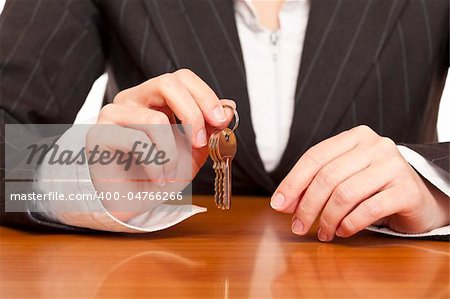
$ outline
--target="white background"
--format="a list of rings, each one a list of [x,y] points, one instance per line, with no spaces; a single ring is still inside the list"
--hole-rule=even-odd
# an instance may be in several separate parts
[[[107,76],[103,75],[95,82],[82,108],[78,114],[76,122],[84,121],[92,118],[97,116],[99,109],[100,109],[107,80]],[[450,76],[447,77],[446,85],[440,106],[437,126],[439,139],[441,141],[450,141]],[[6,0],[0,0],[0,12],[2,11],[5,1]]]

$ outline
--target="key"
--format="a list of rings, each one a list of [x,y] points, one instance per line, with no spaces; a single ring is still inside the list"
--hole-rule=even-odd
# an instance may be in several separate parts
[[[232,166],[232,161],[236,153],[237,147],[237,142],[236,137],[232,130],[226,128],[218,133],[218,138],[216,146],[216,155],[220,163],[220,169],[222,181],[222,188],[221,201],[220,208],[225,209],[230,209],[231,205],[232,178],[231,177]]]
[[[210,137],[208,145],[209,154],[213,162],[213,168],[215,172],[214,192],[215,202],[217,207],[219,207],[220,203],[220,192],[219,188],[222,188],[221,183],[219,168],[219,164],[220,162],[217,157],[215,153],[216,153],[216,149],[215,147],[217,143],[217,132],[214,132]]]
[[[223,176],[222,165],[221,161],[218,156],[217,151],[218,144],[219,138],[219,133],[221,132],[216,132],[215,137],[214,150],[214,154],[216,158],[217,162],[216,166],[217,174],[217,189],[216,194],[217,192],[217,207],[221,208],[222,207],[223,199]]]
[[[223,177],[222,164],[217,154],[217,148],[219,137],[219,135],[220,131],[216,131],[212,136],[211,145],[210,143],[212,159],[216,162],[213,166],[213,167],[215,171],[215,199],[216,205],[219,209],[220,208],[222,207],[223,197]]]
[[[208,153],[213,162],[213,168],[215,172],[214,189],[214,198],[217,207],[221,209],[229,209],[231,206],[231,169],[232,161],[236,153],[237,145],[237,141],[234,132],[237,128],[239,124],[239,116],[235,108],[229,105],[223,105],[224,107],[232,110],[235,117],[235,122],[234,126],[231,130],[227,128],[223,130],[216,131],[210,136],[208,144]]]

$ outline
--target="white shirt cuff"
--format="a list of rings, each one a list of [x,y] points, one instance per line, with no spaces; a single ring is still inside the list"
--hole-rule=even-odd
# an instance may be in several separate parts
[[[162,204],[131,219],[127,222],[123,222],[119,220],[107,211],[100,200],[97,199],[92,201],[88,201],[74,202],[78,206],[73,208],[78,212],[62,213],[55,215],[57,220],[62,223],[69,225],[88,228],[98,230],[115,232],[138,233],[152,232],[165,229],[175,225],[184,220],[199,213],[206,211],[206,208],[193,205],[174,205]],[[95,189],[90,178],[89,167],[86,164],[76,167],[80,191],[83,194],[95,194]]]
[[[447,225],[447,226],[435,229],[431,231],[425,233],[411,234],[401,233],[393,231],[387,228],[383,227],[370,226],[366,228],[367,230],[385,234],[402,237],[413,237],[420,238],[418,237],[439,236],[445,236],[450,235],[450,225]]]
[[[144,211],[139,215],[131,219],[126,223],[119,220],[109,213],[98,198],[93,200],[67,201],[62,202],[46,201],[36,201],[37,210],[44,213],[43,216],[51,221],[73,226],[105,231],[135,233],[151,232],[161,230],[172,226],[196,214],[206,211],[206,208],[188,204],[184,205],[178,205],[162,204],[155,207],[150,211]],[[35,190],[42,193],[55,192],[65,194],[67,199],[69,194],[84,194],[95,195],[95,190],[91,178],[87,163],[80,165],[74,164],[61,166],[49,165],[46,158],[38,170],[35,186]],[[69,129],[57,142],[61,147],[79,149],[84,146],[86,136],[89,126],[86,126],[86,130],[82,132],[79,127],[75,130]],[[52,180],[52,178],[58,178],[58,180]]]

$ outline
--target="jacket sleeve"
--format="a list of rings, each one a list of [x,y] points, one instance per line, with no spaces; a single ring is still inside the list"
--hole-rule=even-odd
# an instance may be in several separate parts
[[[31,213],[5,213],[5,130],[7,124],[69,124],[73,122],[93,83],[105,70],[105,52],[103,47],[101,17],[94,3],[89,0],[38,0],[34,1],[20,0],[8,0],[0,17],[0,94],[1,142],[0,153],[1,182],[0,205],[1,211],[0,224],[19,227],[40,229],[44,228],[69,229],[71,227],[48,223]],[[44,142],[53,142],[55,138],[49,138]]]
[[[450,173],[450,142],[441,142],[443,143],[427,144],[406,144],[406,146],[410,148],[441,169],[447,173]]]

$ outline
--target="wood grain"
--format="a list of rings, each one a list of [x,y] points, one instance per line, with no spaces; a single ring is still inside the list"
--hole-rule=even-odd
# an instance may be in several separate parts
[[[0,298],[378,298],[449,298],[450,249],[449,243],[443,242],[392,238],[364,231],[351,239],[338,239],[328,244],[318,242],[314,231],[304,237],[295,236],[290,231],[290,216],[277,213],[270,208],[268,198],[245,197],[234,197],[232,210],[220,211],[214,208],[212,197],[195,197],[195,203],[208,207],[208,212],[196,216],[168,230],[143,235],[98,233],[85,235],[32,233],[0,228]]]

